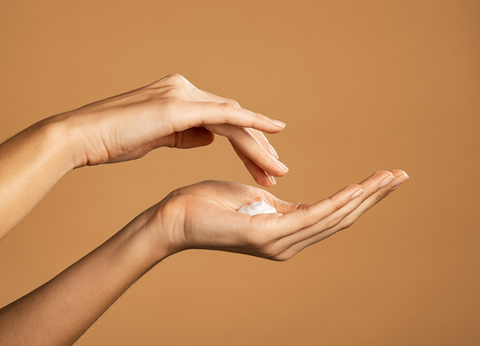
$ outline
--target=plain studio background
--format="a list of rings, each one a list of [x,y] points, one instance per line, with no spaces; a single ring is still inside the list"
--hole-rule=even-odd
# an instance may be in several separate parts
[[[0,4],[0,142],[45,117],[148,84],[172,72],[181,73],[201,89],[236,99],[242,106],[288,123],[284,133],[268,137],[291,172],[269,191],[289,201],[315,202],[382,169],[403,168],[412,179],[359,220],[353,227],[311,247],[284,264],[240,255],[192,250],[168,258],[137,283],[78,341],[82,345],[480,345],[480,278],[479,223],[478,219],[480,75],[480,2],[474,1],[80,1],[3,0]],[[140,161],[80,169],[68,174],[0,245],[0,303],[1,307],[38,287],[103,242],[138,214],[176,188],[206,179],[230,180],[255,185],[226,140],[218,138],[212,146],[191,150],[158,149]]]

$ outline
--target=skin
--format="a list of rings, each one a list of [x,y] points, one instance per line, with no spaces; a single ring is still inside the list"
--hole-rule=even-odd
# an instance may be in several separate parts
[[[234,252],[284,262],[306,247],[350,226],[367,210],[384,198],[409,177],[402,170],[378,171],[360,183],[347,186],[332,196],[313,204],[288,203],[259,188],[230,182],[207,181],[175,190],[158,203],[141,214],[106,242],[48,282],[0,310],[0,345],[71,345],[138,279],[164,258],[187,249],[204,249]],[[236,103],[196,89],[181,76],[172,75],[143,88],[86,106],[74,111],[52,117],[34,125],[0,145],[0,231],[4,236],[24,217],[60,178],[71,170],[82,166],[117,162],[139,158],[155,148],[162,146],[188,148],[210,144],[214,133],[228,137],[237,153],[256,181],[265,186],[273,185],[270,175],[280,176],[286,173],[261,131],[271,133],[279,132],[283,127],[260,115],[240,108]],[[263,199],[277,208],[278,214],[249,215],[236,212],[240,207]]]
[[[267,187],[275,184],[274,176],[284,176],[288,170],[277,158],[275,151],[262,133],[279,133],[286,125],[257,113],[241,108],[236,101],[220,97],[200,90],[179,74],[172,74],[144,87],[87,105],[79,109],[50,117],[35,124],[0,145],[0,219],[0,240],[33,209],[59,179],[73,169],[88,165],[121,162],[140,158],[158,147],[192,148],[211,144],[215,134],[227,137],[257,183]]]

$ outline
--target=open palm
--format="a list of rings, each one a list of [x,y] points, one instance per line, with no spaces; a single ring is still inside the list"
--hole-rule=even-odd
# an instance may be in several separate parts
[[[377,172],[359,184],[349,185],[330,197],[313,204],[295,203],[288,203],[259,188],[232,182],[206,181],[176,190],[151,209],[152,217],[151,228],[157,238],[164,246],[167,241],[173,253],[187,249],[209,249],[241,253],[281,261],[289,259],[304,248],[350,226],[366,211],[389,194],[392,190],[392,181],[403,182],[408,176],[401,170]],[[246,215],[236,211],[243,206],[262,200],[277,208],[277,214]]]

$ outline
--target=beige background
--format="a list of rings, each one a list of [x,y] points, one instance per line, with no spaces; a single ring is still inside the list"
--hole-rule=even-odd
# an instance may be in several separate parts
[[[81,345],[480,345],[480,250],[480,224],[478,220],[480,75],[480,2],[476,1],[146,1],[65,1],[1,0],[0,5],[0,142],[42,118],[147,84],[173,72],[181,73],[198,87],[238,101],[242,106],[288,123],[282,135],[268,136],[291,171],[270,191],[285,200],[311,202],[325,198],[347,184],[356,183],[377,170],[400,168],[408,172],[412,179],[347,230],[309,248],[283,264],[234,254],[200,251],[185,252],[166,259],[129,290],[79,341]],[[135,216],[176,188],[209,178],[255,184],[224,138],[218,138],[210,147],[191,150],[160,149],[135,162],[76,170],[65,177],[16,229],[0,243],[0,306],[4,305],[34,289],[95,248]]]

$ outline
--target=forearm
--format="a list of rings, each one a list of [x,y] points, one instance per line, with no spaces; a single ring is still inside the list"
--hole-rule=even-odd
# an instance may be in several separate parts
[[[0,345],[72,345],[130,286],[159,261],[167,255],[159,249],[154,249],[149,237],[143,229],[147,218],[142,214],[105,243],[50,281],[23,297],[0,310]]]
[[[74,130],[70,128],[62,121],[58,121],[59,117],[52,117],[35,124],[24,130],[0,145],[0,240],[24,218],[55,184],[59,179],[73,168],[72,148],[74,136]]]

